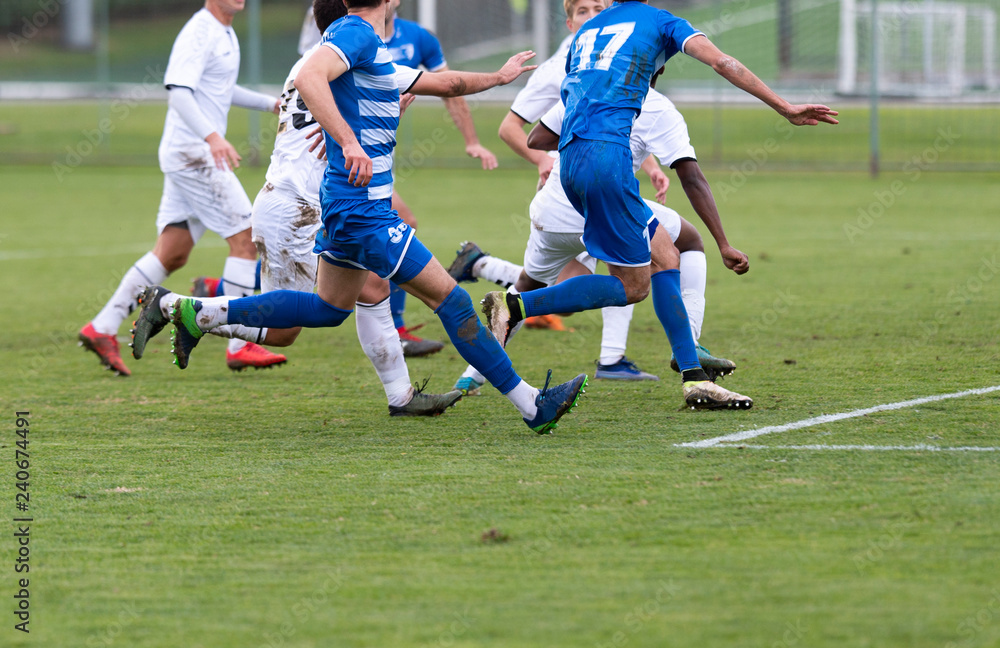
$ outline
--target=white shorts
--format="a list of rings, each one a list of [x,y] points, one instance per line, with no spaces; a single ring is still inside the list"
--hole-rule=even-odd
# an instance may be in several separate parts
[[[588,254],[582,240],[582,232],[564,233],[549,232],[538,229],[533,223],[524,257],[524,271],[530,278],[548,285],[554,285],[563,268],[574,258],[594,273],[598,261]],[[681,217],[677,212],[657,203],[646,201],[653,211],[654,216],[669,235],[672,241],[676,242],[681,230]]]
[[[313,252],[316,234],[321,225],[321,211],[319,207],[290,192],[276,189],[269,182],[261,190],[254,201],[252,215],[253,241],[256,245],[261,262],[261,291],[290,290],[313,292],[316,283],[317,257]]]
[[[167,225],[178,225],[186,222],[193,240],[197,242],[207,229],[226,239],[250,228],[251,204],[240,182],[231,171],[221,171],[212,166],[165,173],[164,188],[157,218],[157,228],[160,233]]]

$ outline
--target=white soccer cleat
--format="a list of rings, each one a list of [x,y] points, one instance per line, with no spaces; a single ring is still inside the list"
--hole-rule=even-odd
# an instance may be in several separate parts
[[[746,396],[728,390],[710,381],[685,382],[683,390],[686,403],[693,409],[750,409],[753,405],[752,399]]]

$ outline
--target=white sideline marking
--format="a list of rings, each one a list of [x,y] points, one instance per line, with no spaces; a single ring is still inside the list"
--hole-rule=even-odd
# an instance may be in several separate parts
[[[758,445],[722,445],[718,447],[745,449],[771,449],[794,450],[821,450],[874,451],[919,451],[942,452],[1000,452],[1000,447],[979,447],[975,446],[957,447],[944,447],[921,444],[910,446],[840,445],[780,445],[776,446]]]
[[[747,430],[710,439],[674,445],[678,447],[704,448],[716,446],[723,443],[738,442],[778,432],[782,432],[805,428],[839,421],[879,412],[896,410],[944,400],[984,394],[1000,391],[1000,385],[948,394],[927,397],[894,403],[881,405],[849,412],[831,415],[824,415],[787,424]]]

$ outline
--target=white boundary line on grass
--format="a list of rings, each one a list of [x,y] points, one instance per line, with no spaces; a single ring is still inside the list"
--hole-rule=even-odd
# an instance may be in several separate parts
[[[878,412],[897,410],[939,401],[976,395],[981,395],[1000,391],[1000,385],[995,386],[952,393],[881,405],[833,415],[823,415],[787,424],[747,430],[715,438],[679,444],[674,444],[678,447],[705,448],[717,446],[724,443],[739,442],[774,433],[789,431],[855,418]]]
[[[726,448],[751,449],[811,450],[882,451],[919,451],[942,452],[1000,452],[1000,447],[971,446],[959,447],[944,447],[922,444],[910,446],[844,445],[778,445],[774,446],[741,444],[737,445],[728,444],[714,447]]]

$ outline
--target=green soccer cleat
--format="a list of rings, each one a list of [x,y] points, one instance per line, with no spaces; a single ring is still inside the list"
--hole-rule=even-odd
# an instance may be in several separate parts
[[[683,390],[686,404],[693,409],[706,409],[710,410],[725,409],[750,409],[753,405],[752,399],[746,396],[725,389],[710,381],[693,381],[684,383]]]
[[[450,391],[444,394],[426,394],[420,389],[416,389],[412,398],[407,404],[399,407],[389,406],[389,415],[394,417],[409,416],[437,416],[442,414],[449,408],[454,406],[464,396],[463,392],[456,390]]]
[[[525,319],[523,307],[519,294],[500,291],[488,292],[481,303],[487,322],[487,327],[493,334],[501,345],[505,347],[511,332],[518,323]]]
[[[141,359],[148,341],[162,331],[165,326],[169,323],[169,319],[163,316],[160,307],[161,298],[170,292],[161,286],[150,286],[143,291],[138,299],[141,309],[139,314],[131,329],[132,341],[130,345],[132,349],[132,354],[135,359]]]
[[[205,334],[199,327],[197,323],[197,315],[202,307],[201,301],[191,298],[180,298],[175,303],[172,310],[171,320],[175,326],[172,336],[172,351],[175,357],[174,363],[181,369],[188,367],[191,352]]]
[[[561,417],[576,406],[581,396],[585,393],[584,388],[588,382],[587,374],[581,374],[568,382],[549,388],[552,373],[549,369],[544,386],[535,400],[538,411],[533,419],[523,419],[530,429],[541,435],[550,433],[555,430]]]
[[[729,359],[716,357],[711,354],[708,349],[697,343],[696,350],[699,362],[702,368],[708,375],[710,380],[714,382],[718,379],[732,374],[736,368],[736,364]],[[676,372],[680,373],[680,369],[675,357],[671,356],[670,368]]]

